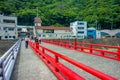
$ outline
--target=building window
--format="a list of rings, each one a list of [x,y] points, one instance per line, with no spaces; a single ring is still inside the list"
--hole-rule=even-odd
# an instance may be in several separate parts
[[[5,19],[2,21],[5,23],[15,23],[15,20],[11,20]]]
[[[8,36],[5,36],[5,38],[8,38]]]
[[[15,36],[12,37],[15,39]]]
[[[3,36],[0,36],[0,41],[2,37]]]
[[[8,37],[11,38],[11,36]]]
[[[79,32],[77,33],[84,34],[84,31],[77,31]]]
[[[78,25],[84,25],[84,23],[80,22],[78,22]]]
[[[78,27],[78,29],[84,29],[84,27]]]
[[[35,26],[41,26],[41,23],[35,23]]]
[[[44,34],[43,37],[46,37]]]
[[[20,28],[21,29],[16,29],[19,31],[23,30]]]
[[[70,30],[65,30],[65,32],[70,32]]]
[[[7,29],[7,27],[5,27],[2,29],[6,31]]]
[[[54,30],[45,29],[44,28],[43,33],[54,33]]]
[[[9,31],[14,31],[14,28],[8,28]]]

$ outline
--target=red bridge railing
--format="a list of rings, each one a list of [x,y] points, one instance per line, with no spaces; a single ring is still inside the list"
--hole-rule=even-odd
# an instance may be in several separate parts
[[[72,59],[62,55],[54,51],[39,45],[39,43],[35,43],[31,41],[29,41],[29,44],[30,46],[40,59],[45,62],[45,63],[52,71],[58,78],[60,80],[85,80],[85,78],[81,76],[69,68],[60,61],[61,60],[67,61],[69,63],[75,66],[75,67],[79,67],[78,68],[83,70],[93,75],[102,80],[117,80],[117,79],[106,74],[92,68],[76,61]]]
[[[74,41],[60,40],[53,40],[45,39],[41,41],[44,42],[48,43],[53,44],[67,48],[76,50],[82,52],[84,52],[95,55],[108,58],[116,60],[119,60],[120,62],[120,46],[114,46],[99,44],[93,44],[81,42]]]

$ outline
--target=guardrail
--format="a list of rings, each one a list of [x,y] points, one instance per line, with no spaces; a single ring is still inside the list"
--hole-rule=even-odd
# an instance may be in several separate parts
[[[29,41],[29,44],[30,46],[36,54],[41,60],[45,62],[45,63],[52,71],[58,78],[60,80],[84,80],[86,79],[74,71],[64,65],[61,61],[62,60],[67,62],[73,65],[75,66],[73,67],[78,67],[78,68],[83,70],[102,80],[117,80],[117,79],[106,74],[92,68],[81,63],[74,60],[63,55],[61,55],[61,54],[49,49],[39,45],[39,43],[34,43],[36,42]]]
[[[103,57],[108,58],[115,60],[119,60],[120,62],[120,46],[114,46],[99,44],[93,44],[81,42],[74,41],[60,40],[55,40],[43,39],[42,42],[44,42],[48,43],[53,44],[67,48],[76,50],[81,52],[85,52],[91,54]]]
[[[21,40],[18,40],[7,52],[6,51],[2,57],[0,57],[0,80],[9,80],[14,66],[16,59],[18,53],[20,48],[21,42]]]

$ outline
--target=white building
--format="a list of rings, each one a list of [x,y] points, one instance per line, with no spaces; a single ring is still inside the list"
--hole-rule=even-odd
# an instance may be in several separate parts
[[[0,39],[16,39],[17,37],[17,17],[12,17],[1,15],[0,16]]]
[[[35,27],[36,32],[35,30],[36,34],[33,34],[39,36],[43,39],[45,38],[50,39],[57,39],[59,38],[62,39],[60,38],[65,39],[70,38],[72,33],[71,32],[72,29],[69,27],[63,27],[49,26],[41,26],[42,21],[41,21],[40,17],[39,20],[37,16],[34,21]]]
[[[37,26],[35,27],[37,31],[37,33],[41,38],[54,39],[58,38],[62,39],[66,39],[71,37],[71,28],[69,27],[61,27],[47,26]]]
[[[86,36],[87,38],[87,22],[85,21],[77,21],[70,23],[70,25],[71,29],[72,27],[72,31],[73,35],[71,35],[77,37],[75,38],[84,39]]]

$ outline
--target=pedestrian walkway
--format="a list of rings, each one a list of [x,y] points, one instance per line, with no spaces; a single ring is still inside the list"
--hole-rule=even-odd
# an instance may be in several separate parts
[[[45,47],[55,51],[59,53],[75,60],[79,62],[89,66],[95,69],[107,74],[116,78],[120,80],[120,61],[117,61],[101,57],[97,56],[84,53],[68,49],[60,47],[55,45],[44,43],[40,44]],[[71,65],[68,63],[64,61],[61,61],[62,63],[78,73],[79,74],[83,76],[85,78],[87,79],[85,80],[100,80],[96,78],[86,72],[84,72],[84,71],[77,68],[72,65]]]
[[[30,47],[29,46],[26,50],[24,42],[22,42],[21,47],[20,53],[18,55],[17,60],[15,64],[15,65],[11,78],[11,80],[57,80],[57,78],[55,76],[48,68],[34,53]]]

